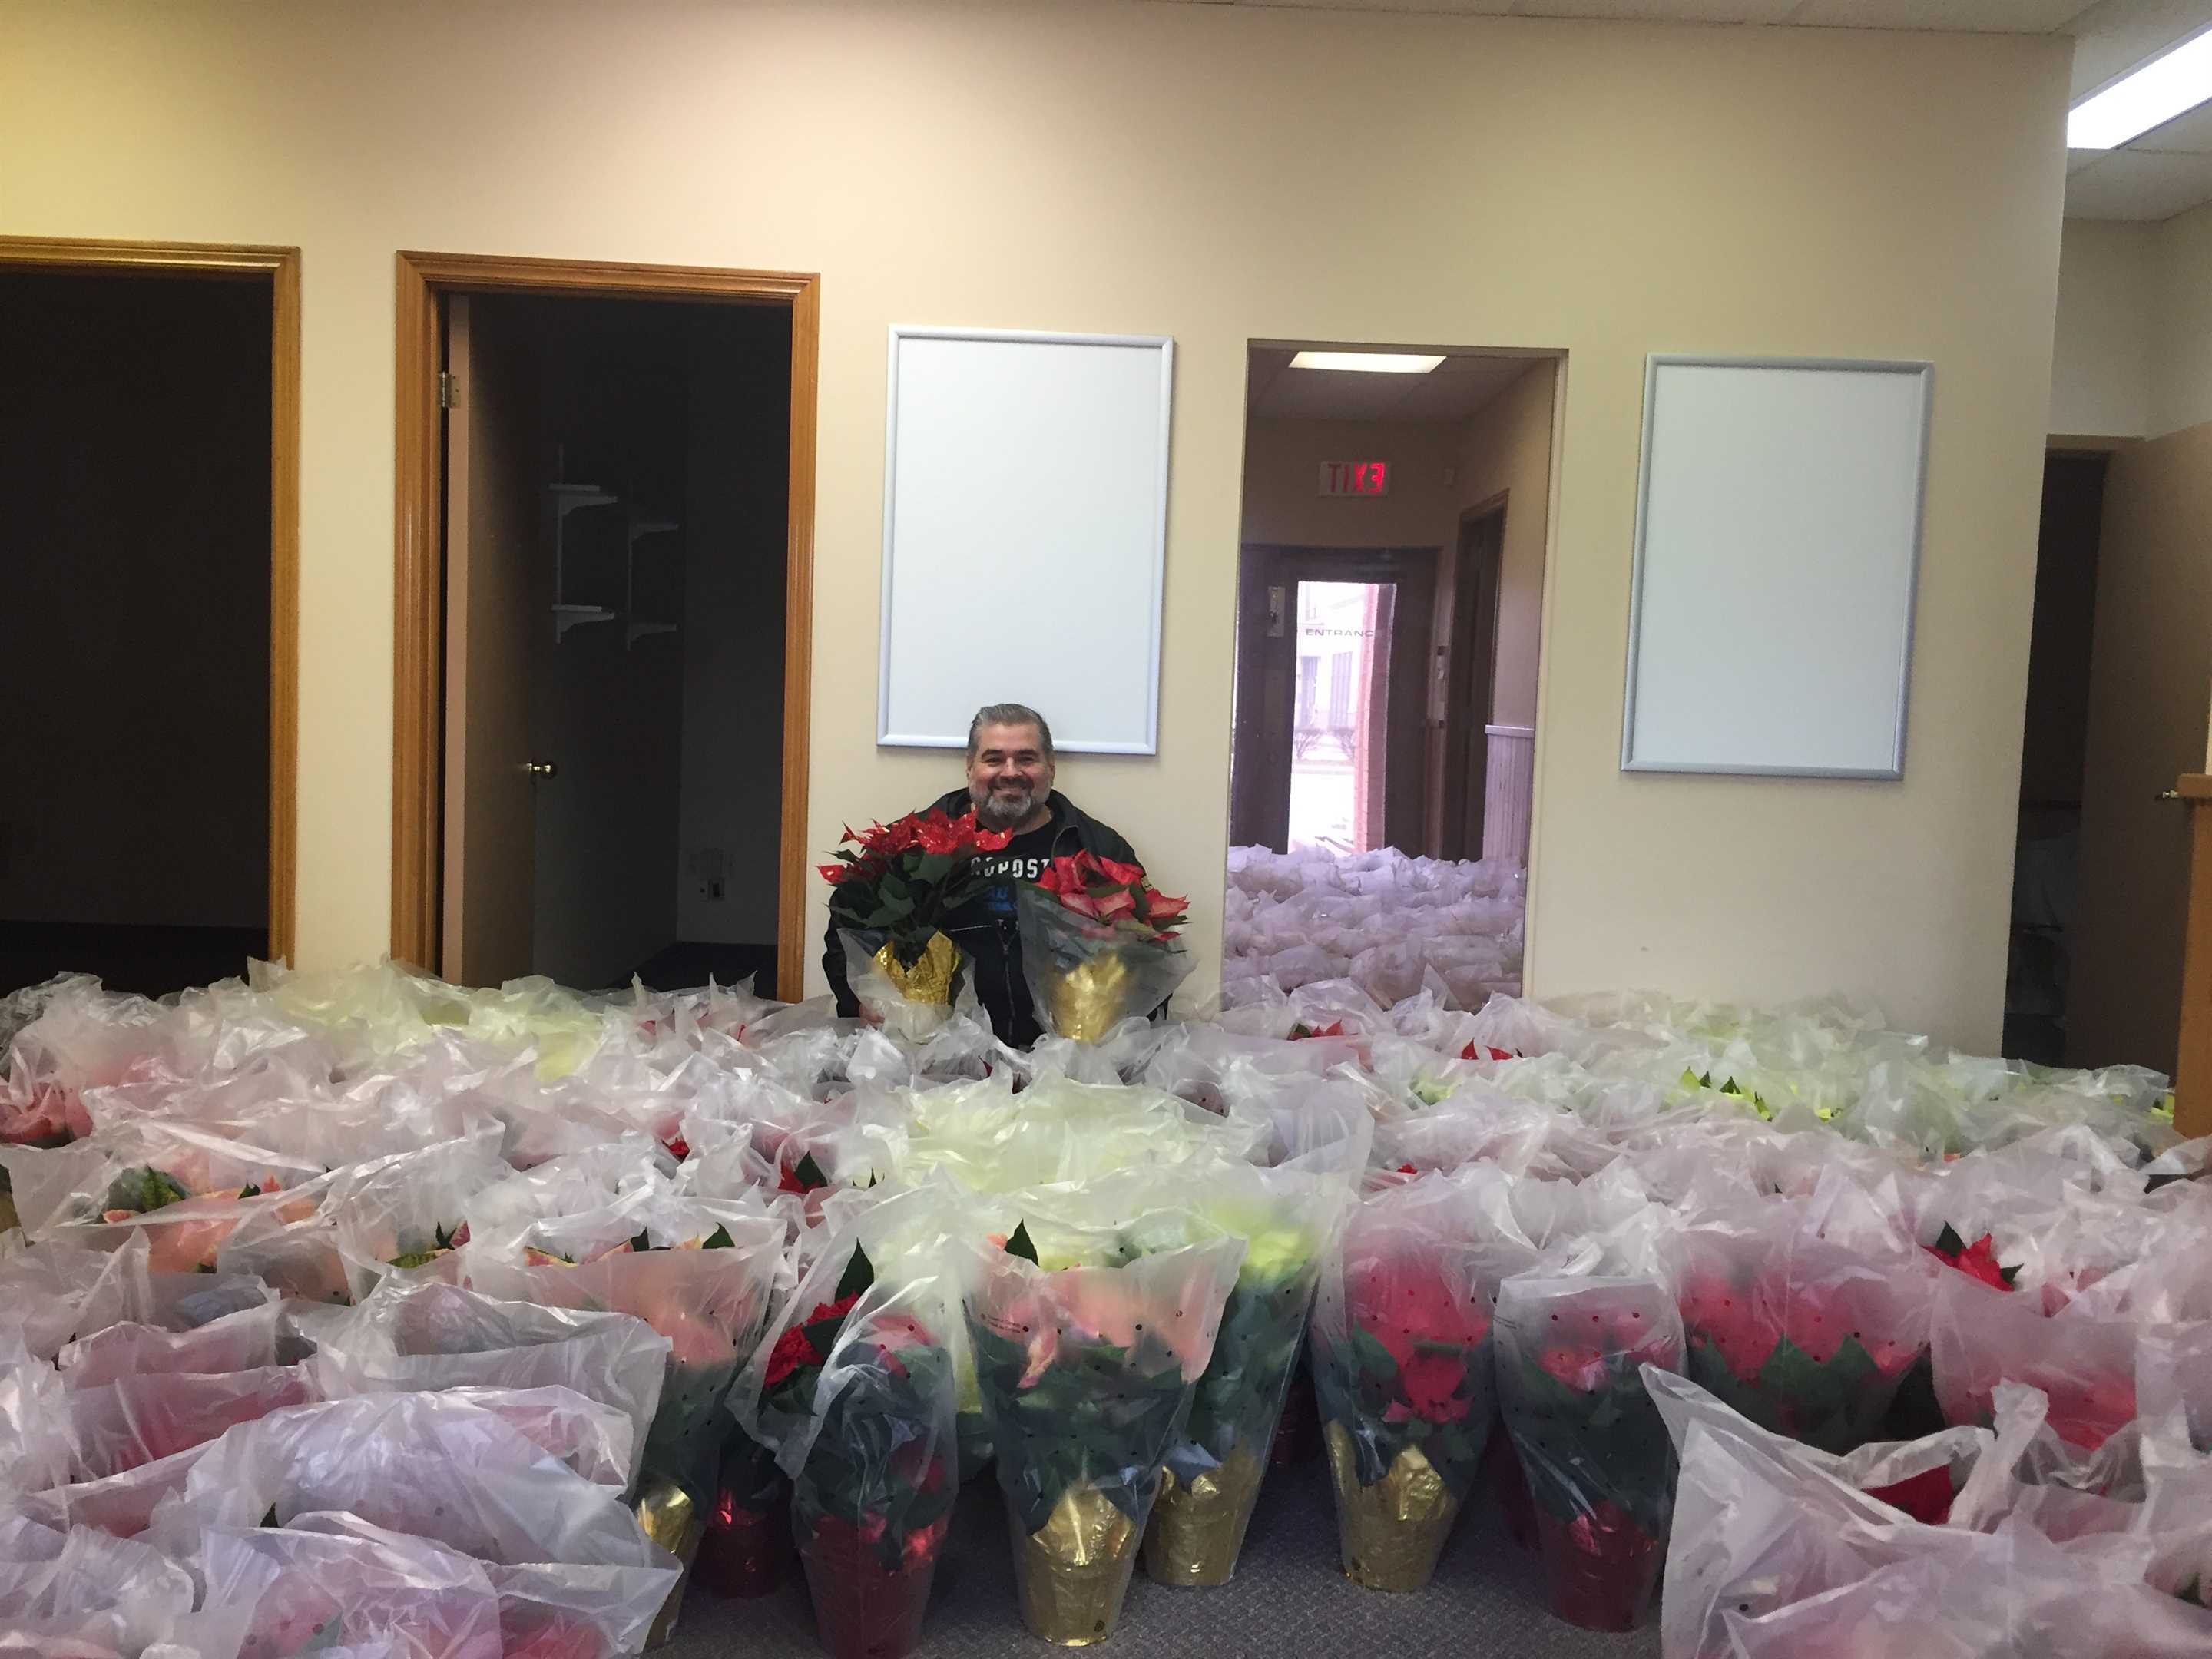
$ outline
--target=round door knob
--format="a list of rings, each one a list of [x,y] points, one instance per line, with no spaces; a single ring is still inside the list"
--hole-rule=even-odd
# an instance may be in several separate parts
[[[532,761],[526,763],[526,770],[532,776],[540,778],[550,778],[557,775],[557,763],[548,762],[543,763]]]

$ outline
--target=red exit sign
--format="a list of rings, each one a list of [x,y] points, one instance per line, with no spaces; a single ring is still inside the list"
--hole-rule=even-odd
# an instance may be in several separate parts
[[[1376,496],[1387,495],[1389,487],[1389,466],[1385,461],[1328,461],[1320,464],[1320,494],[1324,496]]]

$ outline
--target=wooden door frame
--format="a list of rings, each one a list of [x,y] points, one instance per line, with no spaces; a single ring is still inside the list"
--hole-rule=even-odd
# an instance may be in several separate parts
[[[444,460],[437,394],[442,328],[438,298],[447,293],[641,299],[682,299],[787,307],[791,313],[790,420],[778,915],[777,998],[796,1002],[803,989],[820,286],[818,274],[400,251],[397,257],[395,597],[391,953],[394,959],[434,967],[441,921],[444,566],[441,532]]]
[[[301,251],[290,246],[0,236],[0,265],[108,275],[269,281],[271,290],[269,791],[267,952],[270,961],[289,962],[295,949],[297,829],[299,483],[300,455]]]

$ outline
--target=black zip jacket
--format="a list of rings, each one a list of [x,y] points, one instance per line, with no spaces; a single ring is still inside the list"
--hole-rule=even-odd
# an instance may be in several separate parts
[[[971,960],[976,998],[999,1037],[1013,1048],[1027,1049],[1042,1034],[1023,969],[1018,921],[981,897],[947,918],[944,930]],[[1050,856],[1072,856],[1079,852],[1130,864],[1139,863],[1129,843],[1115,830],[1086,814],[1055,790],[1048,798],[1054,830]],[[826,932],[823,967],[841,1017],[856,1018],[861,1011],[848,981],[843,944],[834,918]],[[950,792],[927,807],[958,817],[972,812],[972,803],[965,787]],[[1000,887],[1013,885],[1010,878]]]

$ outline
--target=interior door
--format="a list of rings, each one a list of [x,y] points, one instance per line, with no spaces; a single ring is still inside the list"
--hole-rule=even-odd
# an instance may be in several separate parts
[[[1483,856],[1489,722],[1492,707],[1493,674],[1504,508],[1462,522],[1453,575],[1440,783],[1441,810],[1434,821],[1436,856],[1455,860],[1477,860]]]
[[[1291,732],[1297,690],[1296,580],[1284,568],[1279,550],[1249,546],[1241,560],[1231,766],[1231,842],[1237,845],[1263,845],[1282,852],[1287,843]]]
[[[533,571],[541,524],[532,480],[532,389],[529,356],[519,343],[474,325],[466,295],[447,300],[447,356],[454,393],[446,417],[446,550],[447,608],[441,974],[459,984],[494,985],[532,972],[535,848],[531,737],[532,619],[550,624],[533,602]]]

